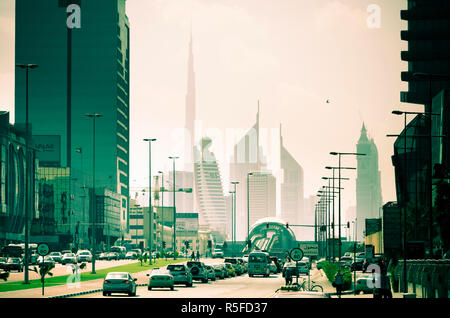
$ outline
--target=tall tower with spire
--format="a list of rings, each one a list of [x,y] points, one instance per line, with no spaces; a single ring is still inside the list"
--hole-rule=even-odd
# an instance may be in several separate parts
[[[195,130],[196,110],[196,93],[195,76],[194,63],[193,46],[192,27],[191,29],[190,36],[188,62],[187,90],[185,100],[185,134],[186,132],[185,141],[185,156],[184,160],[185,164],[185,171],[193,171],[194,155],[193,157],[194,146],[196,142]]]
[[[365,219],[372,218],[379,218],[382,205],[381,185],[380,178],[380,172],[378,166],[378,151],[373,139],[368,137],[366,128],[363,122],[363,124],[360,137],[357,144],[357,152],[367,154],[364,156],[357,156],[357,175],[356,186],[357,208],[356,212],[357,222],[357,239],[360,241],[364,241]]]

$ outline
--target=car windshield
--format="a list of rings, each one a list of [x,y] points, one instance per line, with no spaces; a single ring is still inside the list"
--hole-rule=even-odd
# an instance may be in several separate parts
[[[235,259],[225,259],[225,262],[232,263],[232,264],[236,264],[237,262],[237,260]]]
[[[185,271],[185,267],[182,265],[169,265],[167,268],[168,270],[173,271]]]
[[[65,257],[72,257],[76,256],[72,253],[68,253],[63,256]]]
[[[126,279],[128,278],[128,274],[126,273],[109,273],[106,278],[109,279]]]
[[[196,266],[200,267],[198,266],[201,266],[202,263],[200,262],[188,262],[187,265],[189,267]]]
[[[90,253],[88,252],[83,252],[81,253],[79,254],[84,256],[85,255],[90,255]]]
[[[249,262],[267,262],[267,257],[264,255],[250,255],[249,258]]]

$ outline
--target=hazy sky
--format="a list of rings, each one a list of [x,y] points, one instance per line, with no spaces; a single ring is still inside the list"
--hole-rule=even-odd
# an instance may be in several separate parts
[[[172,169],[168,155],[179,155],[174,147],[177,139],[171,135],[175,128],[184,127],[188,48],[190,29],[192,25],[196,77],[197,115],[204,129],[217,129],[224,132],[228,128],[248,129],[254,124],[258,98],[261,106],[261,127],[277,130],[281,122],[283,126],[284,145],[304,168],[305,196],[316,194],[320,186],[325,184],[321,177],[330,174],[325,165],[337,165],[337,157],[329,156],[330,151],[355,152],[363,120],[378,149],[384,202],[396,199],[393,167],[391,160],[394,139],[385,135],[400,133],[403,126],[403,117],[390,114],[393,109],[423,110],[423,106],[400,105],[400,91],[407,89],[407,84],[400,81],[400,72],[407,70],[407,63],[400,61],[400,51],[408,49],[406,42],[400,40],[400,31],[407,28],[406,22],[400,20],[400,10],[406,8],[406,0],[164,0],[127,0],[127,13],[131,26],[131,101],[131,186],[148,185],[148,145],[141,140],[150,137],[159,139],[152,147],[152,171]],[[14,95],[14,0],[0,0],[0,109],[13,111]],[[345,182],[343,194],[343,212],[350,205],[356,205],[355,183],[356,172],[346,171],[342,174],[352,180]],[[220,159],[226,194],[228,192],[228,154],[217,147],[216,153]],[[374,22],[370,5],[376,5],[381,9],[379,28],[369,27],[368,20]],[[343,166],[356,166],[356,159],[343,156]]]

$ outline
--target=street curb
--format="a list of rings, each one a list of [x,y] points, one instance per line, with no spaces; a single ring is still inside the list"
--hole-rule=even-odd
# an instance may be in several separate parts
[[[76,293],[70,294],[61,295],[49,297],[50,298],[54,299],[61,298],[67,298],[74,297],[82,295],[90,294],[94,293],[101,292],[104,290],[102,289],[95,289],[97,290],[93,290]],[[143,287],[149,285],[145,283],[140,283],[142,284],[136,284],[137,287]]]

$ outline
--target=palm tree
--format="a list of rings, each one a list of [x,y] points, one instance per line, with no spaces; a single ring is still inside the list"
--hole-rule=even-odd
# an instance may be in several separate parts
[[[53,264],[42,264],[39,266],[39,270],[36,266],[30,270],[40,275],[41,279],[42,289],[42,296],[44,296],[45,278],[45,276],[53,276],[53,273],[49,272],[56,266]]]

